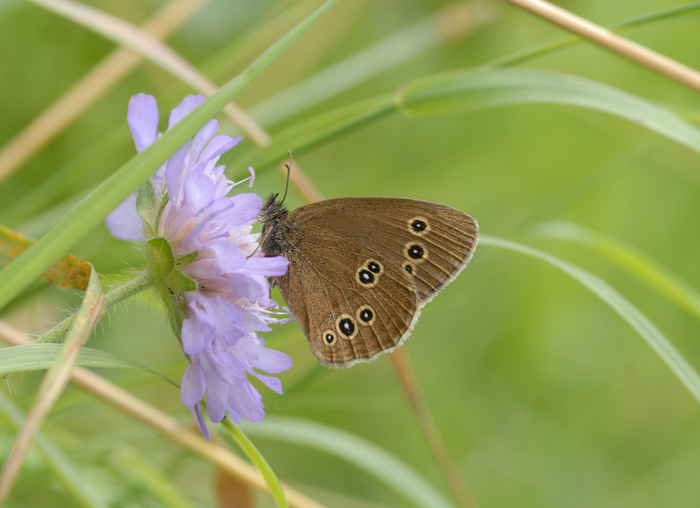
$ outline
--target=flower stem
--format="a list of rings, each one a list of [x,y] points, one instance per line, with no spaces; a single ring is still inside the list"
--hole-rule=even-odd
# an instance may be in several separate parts
[[[105,307],[108,309],[117,304],[150,287],[154,283],[149,273],[143,272],[126,283],[117,287],[105,295]],[[35,343],[56,343],[62,340],[65,335],[71,327],[76,315],[71,315],[40,337]]]

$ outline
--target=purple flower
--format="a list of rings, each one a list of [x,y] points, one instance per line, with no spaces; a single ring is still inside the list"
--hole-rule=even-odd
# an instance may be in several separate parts
[[[217,164],[219,157],[241,140],[224,135],[214,136],[218,128],[216,120],[210,120],[191,140],[175,153],[152,177],[157,213],[152,224],[145,224],[136,211],[136,195],[132,195],[107,217],[106,224],[112,234],[120,239],[142,241],[159,236],[168,239],[176,260],[196,252],[196,258],[181,269],[182,273],[196,282],[199,289],[182,293],[177,301],[186,312],[181,332],[183,350],[191,362],[183,374],[181,396],[184,404],[192,410],[203,434],[210,438],[199,402],[206,393],[209,418],[216,423],[224,418],[226,411],[237,424],[243,418],[258,422],[265,416],[260,394],[249,382],[248,373],[273,390],[282,394],[279,379],[258,373],[255,369],[277,374],[292,367],[291,359],[285,354],[265,347],[256,333],[270,330],[269,323],[277,323],[276,303],[270,300],[270,288],[266,277],[284,275],[289,262],[282,256],[267,258],[257,252],[259,236],[249,233],[262,208],[262,199],[254,193],[225,196],[237,184],[226,179],[223,166]],[[127,117],[137,151],[141,152],[157,139],[158,113],[155,98],[144,93],[131,98]],[[190,95],[170,113],[169,129],[204,101],[204,97]],[[255,174],[250,167],[250,186]]]

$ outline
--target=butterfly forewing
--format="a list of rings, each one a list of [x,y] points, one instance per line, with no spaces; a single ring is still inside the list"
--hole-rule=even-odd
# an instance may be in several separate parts
[[[290,214],[295,223],[328,229],[345,238],[350,238],[400,266],[415,287],[421,304],[426,303],[457,275],[471,258],[478,239],[478,226],[475,220],[467,214],[446,206],[417,200],[392,198],[343,198],[315,203],[296,210]]]

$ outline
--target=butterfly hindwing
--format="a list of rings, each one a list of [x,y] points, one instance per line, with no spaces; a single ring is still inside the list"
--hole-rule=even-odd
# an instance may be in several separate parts
[[[295,246],[289,251],[290,266],[287,275],[278,281],[282,294],[309,340],[313,352],[322,363],[329,366],[351,365],[357,361],[368,360],[382,352],[392,350],[399,345],[406,332],[411,328],[416,316],[417,306],[416,296],[412,286],[396,266],[382,262],[375,253],[350,239],[340,237],[325,229],[308,226],[292,237]]]

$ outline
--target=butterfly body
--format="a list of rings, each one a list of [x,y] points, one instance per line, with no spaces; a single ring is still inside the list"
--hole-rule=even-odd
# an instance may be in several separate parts
[[[416,200],[393,198],[343,198],[317,202],[289,212],[272,195],[263,206],[262,249],[266,256],[282,255],[291,262],[285,276],[274,278],[293,315],[308,338],[312,351],[322,364],[333,367],[349,366],[360,361],[368,361],[380,354],[396,350],[410,334],[423,306],[457,276],[471,258],[478,239],[478,224],[469,215],[446,206]]]

